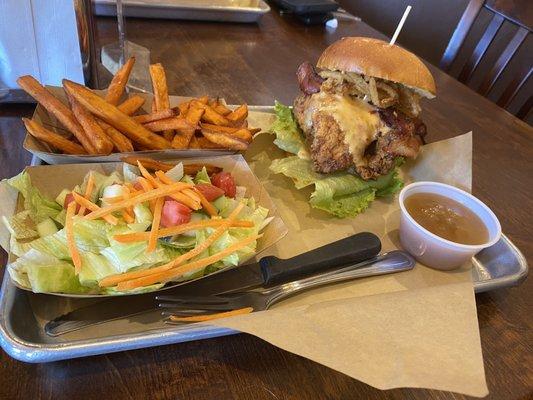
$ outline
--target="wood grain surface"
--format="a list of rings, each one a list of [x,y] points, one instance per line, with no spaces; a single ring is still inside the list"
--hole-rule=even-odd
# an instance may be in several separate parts
[[[256,399],[463,399],[462,395],[418,389],[401,389],[381,391],[301,357],[288,353],[252,336],[241,334],[226,337],[40,365],[24,364],[0,353],[0,399]],[[363,23],[340,21],[336,31],[321,26],[305,27],[288,16],[279,16],[275,9],[255,25],[127,19],[127,34],[129,39],[152,49],[152,62],[162,62],[166,69],[171,94],[188,95],[221,95],[230,102],[269,105],[276,99],[289,104],[298,91],[294,73],[298,64],[305,60],[315,62],[324,47],[343,36],[382,36]],[[473,192],[499,214],[503,229],[531,262],[533,258],[532,196],[533,178],[533,131],[530,127],[432,66],[437,83],[438,99],[425,102],[423,117],[429,128],[429,142],[451,137],[473,130],[474,134]],[[480,330],[490,399],[525,399],[533,397],[533,283],[529,278],[519,287],[502,289],[477,296]],[[30,107],[5,107],[0,112],[0,178],[11,176],[28,164],[30,157],[21,147],[24,132],[18,117],[30,115]],[[98,23],[98,45],[116,41],[116,25],[112,18],[99,18]],[[99,85],[105,86],[110,78],[102,74]],[[0,256],[5,263],[5,252]]]

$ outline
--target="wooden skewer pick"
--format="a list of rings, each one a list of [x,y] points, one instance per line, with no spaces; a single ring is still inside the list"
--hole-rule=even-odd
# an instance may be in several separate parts
[[[394,45],[405,22],[411,10],[411,5],[408,5],[405,10],[401,19],[389,44],[389,46],[390,46]]]

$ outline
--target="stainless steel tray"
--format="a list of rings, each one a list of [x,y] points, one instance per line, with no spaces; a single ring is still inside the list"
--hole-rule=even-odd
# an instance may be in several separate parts
[[[56,337],[47,336],[43,326],[50,320],[74,309],[100,301],[100,299],[78,299],[35,294],[16,288],[11,281],[7,272],[5,272],[0,295],[0,345],[9,355],[21,361],[39,363],[162,345],[215,337],[238,333],[232,330],[199,324],[186,325],[179,327],[166,325],[162,322],[160,312],[156,310],[90,327]],[[506,236],[503,234],[499,242],[479,253],[473,260],[472,274],[475,292],[477,293],[520,284],[528,275],[528,265],[523,255]],[[153,298],[153,294],[131,296],[131,302],[142,301],[142,296],[149,296]],[[39,158],[33,157],[31,165],[38,165],[44,163]],[[253,107],[258,110],[265,111],[269,108]]]
[[[39,363],[162,345],[215,337],[237,333],[236,331],[205,325],[195,324],[178,327],[166,325],[162,322],[160,312],[156,310],[127,318],[112,321],[56,337],[48,337],[44,331],[44,325],[53,318],[76,308],[102,300],[73,299],[29,293],[15,287],[6,272],[4,278],[0,295],[0,345],[13,358],[27,362]],[[527,276],[528,266],[524,257],[505,235],[498,243],[480,253],[474,258],[473,279],[476,293],[519,284]],[[148,294],[131,297],[131,302],[142,301],[141,296],[154,296]]]
[[[195,20],[227,22],[232,22],[251,23],[256,22],[266,13],[270,11],[270,7],[262,0],[123,0],[124,16],[130,17]],[[115,0],[94,0],[95,6],[95,14],[101,16],[116,16],[116,4]]]

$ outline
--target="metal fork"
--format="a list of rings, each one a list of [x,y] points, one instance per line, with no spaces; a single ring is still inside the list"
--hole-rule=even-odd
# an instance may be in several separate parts
[[[260,311],[268,309],[274,304],[288,297],[306,290],[333,283],[351,280],[357,278],[393,273],[412,269],[416,263],[408,253],[401,251],[391,251],[366,261],[338,269],[291,282],[267,288],[256,289],[244,292],[227,293],[222,295],[198,296],[186,296],[182,297],[170,295],[157,296],[156,299],[160,301],[159,307],[166,309],[162,315],[196,315],[212,311],[224,311],[248,307],[252,307],[254,311]]]

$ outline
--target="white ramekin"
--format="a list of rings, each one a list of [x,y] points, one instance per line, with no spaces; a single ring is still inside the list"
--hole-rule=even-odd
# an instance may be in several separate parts
[[[401,209],[400,232],[400,241],[404,249],[416,258],[419,262],[435,269],[450,270],[461,266],[477,253],[483,249],[491,246],[499,240],[501,235],[501,226],[496,216],[485,204],[469,193],[452,186],[436,182],[415,182],[403,188],[399,196],[399,204]],[[480,218],[487,228],[489,233],[489,238],[487,242],[479,245],[468,245],[456,243],[437,236],[424,228],[415,221],[407,211],[404,204],[405,198],[417,193],[434,193],[455,200],[472,211]]]

